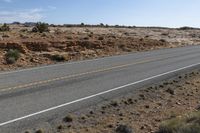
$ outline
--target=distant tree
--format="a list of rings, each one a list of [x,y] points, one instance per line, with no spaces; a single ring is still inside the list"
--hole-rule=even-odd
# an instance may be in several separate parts
[[[184,27],[180,27],[179,30],[191,30],[196,28],[185,26]]]
[[[101,24],[99,25],[103,27],[105,25],[103,23],[99,23]]]
[[[19,22],[14,22],[12,24],[20,25],[19,24],[21,23]]]
[[[81,22],[81,26],[84,26],[86,24],[82,23]]]
[[[38,32],[42,33],[45,32],[49,32],[49,27],[48,29],[49,25],[47,23],[37,22],[39,23],[35,23],[37,24],[33,27],[32,32]]]
[[[108,28],[110,26],[107,24],[104,26]]]
[[[4,32],[5,31],[10,31],[10,27],[5,23],[0,27],[0,31]]]

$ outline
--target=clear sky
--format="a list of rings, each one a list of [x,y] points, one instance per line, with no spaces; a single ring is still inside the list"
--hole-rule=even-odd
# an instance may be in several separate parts
[[[23,22],[27,21],[29,22],[35,21],[33,22],[41,21],[51,23],[60,24],[69,23],[78,24],[82,22],[89,24],[97,24],[102,23],[116,25],[114,24],[125,25],[148,26],[180,27],[183,26],[200,27],[200,0],[0,0],[0,23],[18,21]]]

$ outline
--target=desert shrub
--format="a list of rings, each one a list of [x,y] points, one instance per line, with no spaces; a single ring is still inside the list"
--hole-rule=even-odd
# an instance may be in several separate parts
[[[37,22],[39,23],[35,23],[37,24],[32,28],[32,32],[40,32],[41,33],[50,31],[49,30],[49,28],[47,27],[49,27],[47,23]]]
[[[160,39],[159,41],[164,43],[165,42],[167,41],[164,39]]]
[[[100,40],[101,40],[101,41],[105,39],[103,38],[105,37],[101,36],[97,39]]]
[[[60,62],[65,61],[67,59],[62,55],[61,55],[55,54],[57,55],[53,55],[52,58],[51,56],[52,60]]]
[[[4,32],[5,31],[9,31],[10,29],[10,27],[5,23],[0,27],[0,31]]]
[[[39,129],[34,133],[43,133],[45,132],[41,129]]]
[[[19,34],[20,37],[24,39],[29,38],[28,36],[23,34]]]
[[[6,34],[3,34],[2,37],[5,38],[9,38],[10,36]]]
[[[180,27],[179,30],[191,30],[196,28],[185,26],[184,27]]]
[[[133,133],[133,130],[131,128],[126,125],[119,125],[116,129],[116,133]]]
[[[28,32],[28,29],[21,29],[20,32]]]
[[[6,60],[8,64],[12,64],[16,62],[20,57],[20,52],[17,50],[10,49],[6,54],[5,57],[6,55]]]
[[[82,39],[86,40],[89,40],[89,37],[85,37]]]
[[[56,32],[54,33],[58,35],[63,33],[63,31],[61,29],[57,28],[54,30]]]
[[[162,36],[168,36],[170,34],[168,33],[161,33]]]
[[[72,122],[73,120],[73,116],[71,115],[69,115],[64,118],[63,119],[64,122]]]
[[[170,120],[168,120],[162,123],[160,127],[159,126],[159,131],[156,133],[200,133],[200,112],[196,112],[191,114],[181,117],[175,118],[174,118]]]

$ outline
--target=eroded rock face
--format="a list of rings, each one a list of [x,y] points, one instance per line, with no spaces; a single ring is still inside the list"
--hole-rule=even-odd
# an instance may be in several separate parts
[[[90,41],[86,40],[88,41],[78,41],[76,42],[78,46],[84,47],[88,49],[101,49],[103,47],[100,41]]]
[[[16,49],[24,54],[24,58],[19,61],[15,64],[9,66],[9,68],[16,67],[22,67],[43,64],[48,64],[55,63],[55,60],[52,60],[52,56],[57,55],[66,59],[62,61],[85,59],[101,57],[113,55],[135,51],[141,51],[150,50],[158,48],[168,47],[169,46],[168,42],[150,39],[127,37],[116,37],[114,38],[107,35],[102,37],[102,39],[98,36],[93,35],[92,37],[87,37],[87,39],[81,37],[81,35],[77,37],[69,40],[70,39],[59,39],[59,37],[50,38],[46,39],[42,38],[38,38],[14,39],[10,38],[10,39],[0,41],[0,51],[5,52],[10,49]],[[0,69],[6,67],[4,60],[4,56],[3,58],[2,64],[5,64],[5,65],[1,66],[0,65]]]
[[[11,31],[7,33],[10,37],[3,38],[4,33],[0,33],[0,56],[4,59],[5,53],[9,49],[16,49],[23,53],[24,58],[15,64],[9,66],[9,68],[16,68],[20,66],[24,67],[29,66],[33,66],[43,64],[51,64],[56,62],[50,57],[56,53],[59,56],[67,55],[66,57],[66,61],[71,60],[80,60],[92,58],[102,57],[114,55],[124,54],[129,52],[144,51],[157,49],[162,48],[168,48],[172,47],[183,46],[183,42],[188,45],[194,43],[187,43],[193,39],[198,40],[197,36],[188,36],[188,31],[185,33],[179,33],[180,31],[169,29],[164,29],[154,28],[150,29],[140,28],[131,29],[127,28],[122,29],[114,28],[81,28],[51,27],[50,29],[55,32],[44,33],[46,34],[34,33],[28,32],[29,29],[26,29],[26,27],[14,27],[13,29],[11,25]],[[4,61],[4,60],[0,63],[5,65],[0,65],[0,69],[8,67]],[[57,29],[59,29],[59,33],[56,33]],[[198,35],[200,31],[195,31]],[[187,36],[187,42],[185,40]],[[193,34],[194,31],[190,32]],[[171,31],[171,33],[168,32]]]
[[[36,41],[34,42],[23,42],[27,48],[28,50],[33,51],[48,51],[48,49],[50,45],[49,43],[45,42]]]
[[[22,53],[26,53],[27,51],[26,47],[18,42],[0,42],[0,48],[3,49],[16,49],[20,51]]]

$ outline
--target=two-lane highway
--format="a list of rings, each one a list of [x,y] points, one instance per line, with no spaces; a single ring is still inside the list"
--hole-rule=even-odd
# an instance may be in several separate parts
[[[166,49],[144,52],[130,54],[103,58],[91,60],[67,63],[22,70],[0,73],[0,132],[5,133],[21,132],[23,130],[36,125],[40,125],[43,123],[48,122],[58,117],[63,116],[68,112],[89,106],[110,98],[130,92],[134,89],[144,85],[148,83],[152,83],[169,77],[180,72],[200,66],[200,46],[189,46],[191,47],[186,47],[170,49]]]

